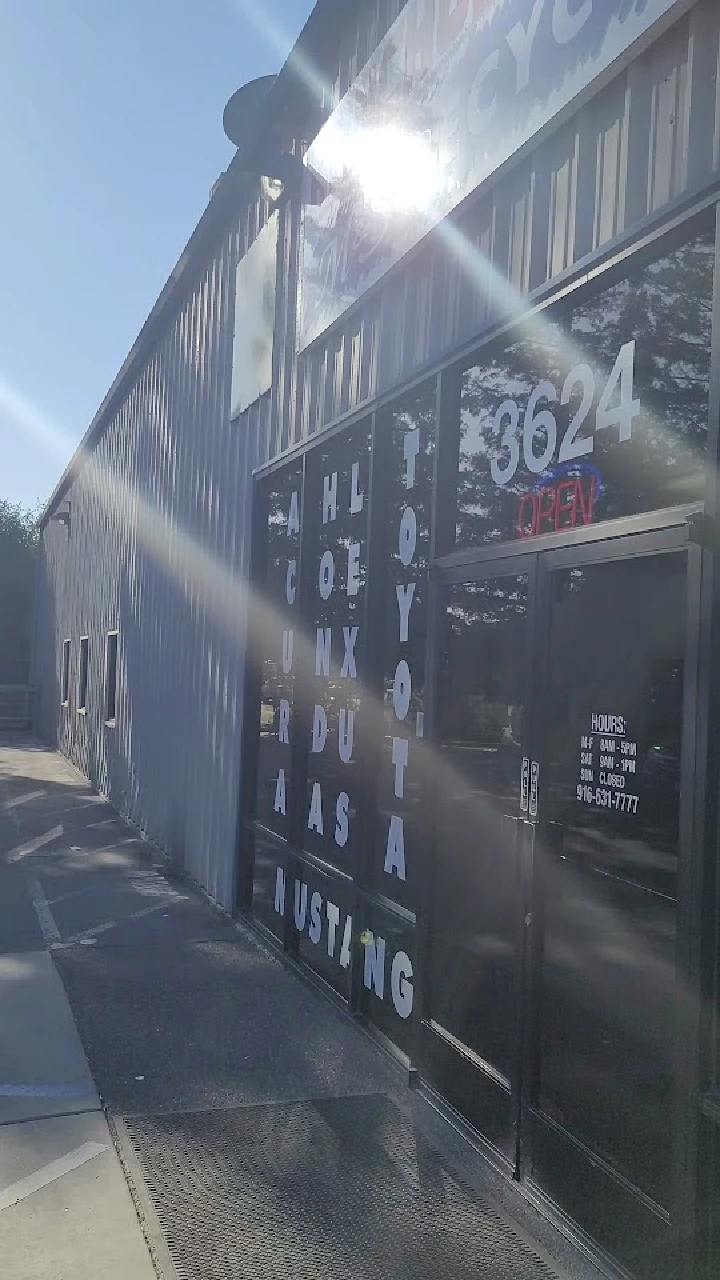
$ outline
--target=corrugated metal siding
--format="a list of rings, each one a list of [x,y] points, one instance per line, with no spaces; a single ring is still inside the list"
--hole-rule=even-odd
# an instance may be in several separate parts
[[[343,30],[335,63],[328,76],[329,88],[329,105],[334,108],[345,94],[404,6],[407,0],[360,0],[352,19]]]
[[[534,152],[500,178],[492,189],[471,200],[456,221],[463,241],[449,243],[437,234],[380,291],[342,320],[298,359],[295,422],[277,431],[279,439],[302,440],[343,413],[412,376],[423,364],[482,334],[496,320],[507,282],[521,296],[542,286],[585,256],[720,170],[720,7],[715,0],[704,0],[583,107],[573,120],[545,139]],[[342,47],[337,85],[344,93],[351,53]],[[360,38],[357,29],[347,35],[351,45]]]
[[[97,439],[91,458],[64,497],[72,505],[71,534],[54,522],[44,529],[38,596],[35,678],[41,689],[41,727],[117,806],[225,905],[230,905],[240,762],[244,637],[242,578],[247,568],[251,470],[355,408],[410,378],[417,369],[488,330],[509,299],[528,294],[689,188],[709,179],[720,168],[720,5],[705,0],[578,113],[463,210],[456,223],[460,236],[433,235],[401,270],[298,359],[295,354],[296,210],[284,217],[280,239],[274,389],[229,424],[235,264],[267,220],[266,204],[252,201],[195,276],[182,302],[168,308],[163,335]],[[398,0],[369,0],[359,7],[327,75],[331,99],[338,101],[402,6]],[[101,705],[105,631],[120,627],[118,727],[104,726]],[[90,706],[84,718],[75,711],[78,641],[83,633],[90,635]],[[65,635],[73,640],[71,708],[59,711],[61,646]]]
[[[229,423],[235,273],[237,260],[265,222],[268,208],[260,201],[225,236],[168,322],[167,328],[59,506],[71,507],[71,532],[52,520],[43,531],[34,668],[41,695],[40,728],[122,813],[162,847],[221,904],[231,906],[239,776],[245,631],[243,579],[247,572],[251,470],[269,452],[268,415],[255,406],[244,419]],[[106,631],[119,628],[117,727],[104,725],[104,651]],[[90,636],[88,713],[84,717],[76,711],[79,637]],[[72,638],[70,708],[59,708],[62,639]]]

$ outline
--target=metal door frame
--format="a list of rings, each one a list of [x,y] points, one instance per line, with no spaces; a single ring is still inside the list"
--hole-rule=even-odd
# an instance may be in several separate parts
[[[437,701],[444,622],[449,591],[453,585],[521,575],[528,576],[528,625],[525,643],[524,668],[523,755],[529,750],[531,715],[529,700],[533,694],[533,620],[537,607],[538,557],[536,550],[509,547],[507,555],[476,560],[471,566],[436,562],[431,574],[430,615],[430,693],[428,713],[430,724],[429,739],[433,748],[438,748],[437,721]],[[432,1011],[431,951],[434,916],[433,880],[437,866],[437,835],[434,823],[429,833],[423,879],[423,905],[418,939],[420,967],[420,1000],[415,1057],[423,1071],[422,1033],[433,1029]],[[517,1176],[519,1147],[522,1082],[519,1066],[522,1061],[521,1046],[524,1033],[522,1018],[525,953],[524,931],[520,914],[516,939],[516,963],[518,1006],[515,1032],[516,1056],[512,1077],[510,1102],[512,1118],[508,1145],[511,1155],[501,1154],[501,1162],[513,1176]],[[527,859],[528,854],[527,823],[518,817],[516,835],[520,875],[523,886],[529,886]],[[436,818],[438,805],[432,797],[428,806],[429,814]]]
[[[704,519],[696,509],[678,509],[653,516],[624,522],[625,529],[594,527],[590,537],[563,539],[563,546],[547,537],[528,540],[529,545],[507,544],[447,556],[433,564],[432,620],[434,660],[431,667],[434,699],[437,695],[438,659],[448,592],[454,585],[519,574],[528,574],[528,635],[525,662],[525,710],[523,720],[523,754],[542,760],[543,674],[548,665],[552,574],[561,569],[686,551],[687,555],[687,602],[682,734],[680,835],[678,879],[676,964],[678,980],[687,982],[695,996],[699,991],[699,972],[695,961],[699,887],[703,878],[704,775],[705,748],[701,710],[707,691],[702,649],[701,609],[708,572]],[[537,936],[534,923],[537,890],[533,865],[534,840],[542,825],[542,777],[540,773],[540,814],[529,839],[523,840],[522,864],[531,899],[518,905],[518,962],[522,984],[519,990],[517,1080],[513,1080],[516,1147],[515,1176],[524,1180],[529,1164],[529,1113],[533,1044],[538,1014]],[[700,1031],[700,1010],[676,1031],[674,1050],[677,1083],[671,1218],[685,1224],[694,1218],[696,1125]],[[422,941],[421,1021],[427,1025],[431,1011],[429,959],[433,912],[428,904]],[[437,863],[437,845],[434,831],[429,863]],[[435,713],[430,728],[437,746]]]
[[[582,548],[549,549],[540,558],[538,569],[538,592],[541,614],[538,620],[541,633],[540,672],[546,670],[550,658],[549,649],[553,574],[558,570],[680,552],[687,553],[687,583],[683,695],[678,866],[676,973],[678,983],[688,984],[694,998],[699,993],[689,954],[697,908],[695,888],[702,859],[702,841],[697,838],[698,829],[702,830],[702,814],[697,808],[697,780],[703,774],[702,745],[698,740],[698,711],[701,700],[700,679],[700,613],[703,575],[702,548],[697,543],[692,521],[682,526]],[[683,1018],[675,1027],[673,1050],[676,1086],[674,1128],[673,1187],[670,1210],[672,1220],[684,1220],[691,1209],[694,1189],[689,1183],[691,1171],[687,1156],[695,1141],[689,1129],[690,1116],[685,1095],[696,1093],[699,1037],[699,1010],[694,999],[684,1002]],[[534,728],[539,737],[532,742],[537,752],[548,707],[539,706]],[[540,831],[543,825],[541,784]],[[538,983],[542,974],[535,972],[532,980]]]

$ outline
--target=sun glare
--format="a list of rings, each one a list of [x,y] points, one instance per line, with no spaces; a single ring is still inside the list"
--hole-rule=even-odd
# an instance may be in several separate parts
[[[438,155],[424,135],[407,131],[397,124],[388,124],[378,128],[361,131],[354,141],[349,158],[349,167],[360,183],[367,203],[375,212],[429,212],[441,192],[442,176]]]

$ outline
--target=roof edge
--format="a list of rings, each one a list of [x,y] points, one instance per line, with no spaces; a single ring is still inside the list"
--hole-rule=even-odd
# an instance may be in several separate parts
[[[139,332],[137,337],[83,436],[45,505],[39,520],[41,531],[69,486],[79,473],[89,446],[100,436],[121,394],[152,346],[159,324],[184,283],[190,266],[195,263],[203,247],[223,222],[227,224],[229,215],[237,207],[229,201],[231,193],[237,199],[238,189],[237,182],[229,181],[233,161],[222,177]]]
[[[191,267],[214,234],[238,212],[240,198],[249,194],[249,189],[255,180],[243,168],[269,127],[280,122],[286,108],[299,96],[314,105],[315,86],[309,86],[303,72],[303,64],[334,46],[339,25],[343,26],[365,0],[317,0],[268,95],[264,117],[260,120],[251,146],[243,153],[237,152],[216,185],[209,201],[115,378],[45,505],[39,520],[39,529],[43,530],[56,507],[80,472],[90,446],[100,437],[125,389],[151,348],[161,321],[177,297]]]

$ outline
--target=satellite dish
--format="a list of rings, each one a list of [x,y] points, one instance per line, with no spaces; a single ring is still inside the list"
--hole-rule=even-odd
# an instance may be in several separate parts
[[[276,79],[276,75],[267,75],[250,81],[235,92],[225,107],[223,115],[223,129],[228,138],[237,148],[244,148],[257,128],[258,118],[264,107],[270,90]]]

